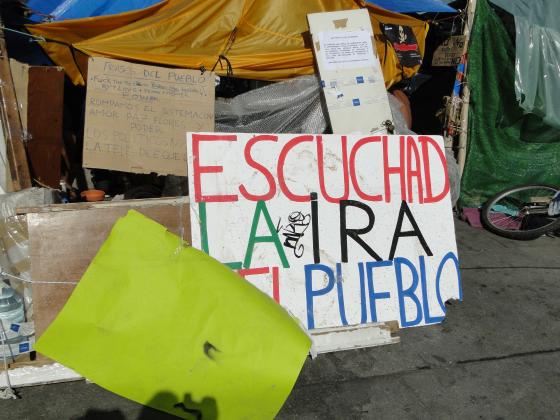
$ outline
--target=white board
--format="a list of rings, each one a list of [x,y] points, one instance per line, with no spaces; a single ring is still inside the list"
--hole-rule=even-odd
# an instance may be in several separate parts
[[[314,51],[321,78],[321,82],[333,133],[359,133],[363,134],[386,133],[384,123],[388,120],[392,120],[382,69],[378,58],[369,14],[366,8],[355,10],[308,14],[308,21],[313,40]]]
[[[446,300],[461,298],[460,276],[443,142],[441,137],[413,136],[368,136],[187,133],[192,244],[241,273],[246,279],[278,301],[309,329],[335,327],[397,320],[402,327],[439,323],[444,318]]]

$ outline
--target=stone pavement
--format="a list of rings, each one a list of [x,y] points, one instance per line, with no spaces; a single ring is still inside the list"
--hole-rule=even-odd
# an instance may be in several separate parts
[[[560,418],[560,238],[544,238],[529,242],[518,242],[500,238],[484,231],[472,229],[462,222],[456,222],[465,301],[448,305],[448,317],[442,325],[400,330],[401,344],[329,354],[307,361],[294,390],[278,416],[283,419],[540,419]],[[19,389],[20,400],[0,402],[0,419],[127,419],[169,419],[174,418],[145,408],[84,382]]]

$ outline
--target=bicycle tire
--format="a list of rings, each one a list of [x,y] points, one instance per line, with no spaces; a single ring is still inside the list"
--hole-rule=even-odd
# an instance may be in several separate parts
[[[492,209],[497,202],[514,193],[540,188],[550,190],[558,191],[560,188],[556,186],[543,184],[529,184],[503,190],[492,197],[483,205],[481,211],[481,221],[485,228],[498,235],[509,239],[522,240],[534,240],[547,233],[560,229],[560,217],[548,224],[547,225],[531,229],[517,231],[513,230],[502,229],[493,222],[490,216]]]

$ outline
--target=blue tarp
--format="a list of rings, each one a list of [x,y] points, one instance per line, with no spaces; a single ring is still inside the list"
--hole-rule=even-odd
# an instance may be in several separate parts
[[[41,13],[45,15],[54,10],[59,4],[63,2],[63,0],[27,0],[27,6],[34,11]],[[39,15],[33,15],[31,18],[35,21],[40,21],[44,19]]]
[[[114,14],[145,8],[161,1],[162,0],[28,0],[27,4],[29,8],[44,15],[51,15],[54,20],[61,20],[82,18]],[[44,16],[38,15],[33,15],[31,20],[39,21],[45,20]]]
[[[385,9],[396,12],[405,13],[428,12],[457,12],[457,11],[440,0],[367,0],[367,2],[377,5]]]
[[[54,20],[61,20],[81,18],[114,14],[145,8],[157,3],[162,0],[28,0],[27,4],[29,8],[44,15],[52,15]],[[371,3],[392,11],[404,13],[425,12],[455,12],[457,11],[440,0],[366,0]],[[33,15],[32,20],[37,21],[41,21],[45,19],[42,15]]]

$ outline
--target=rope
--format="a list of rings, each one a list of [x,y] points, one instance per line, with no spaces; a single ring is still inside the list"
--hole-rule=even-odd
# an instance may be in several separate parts
[[[38,36],[24,32],[20,31],[10,28],[4,26],[0,26],[0,29],[18,34],[24,36],[31,38],[36,41],[39,42],[46,42],[46,38],[41,36]]]
[[[21,278],[23,277],[16,276],[6,272],[7,271],[1,270],[0,272],[0,276],[6,277],[20,281],[25,283],[34,284],[69,284],[74,285],[78,284],[78,282],[74,282],[66,281],[68,282],[54,281],[37,281]]]
[[[43,36],[39,36],[20,31],[2,26],[0,26],[0,29],[7,31],[13,32],[32,39],[37,42],[46,42],[55,43],[66,46],[70,51],[74,64],[76,68],[84,80],[85,80],[84,76],[76,58],[76,51],[73,45],[62,41],[49,38]]]
[[[237,28],[234,28],[231,33],[225,46],[222,52],[218,57],[218,59],[211,70],[213,73],[219,63],[221,68],[223,71],[223,65],[222,60],[226,61],[227,65],[227,76],[232,78],[233,74],[233,68],[230,61],[226,56],[235,41],[237,33]]]
[[[211,71],[214,72],[214,71],[218,64],[219,63],[222,70],[223,70],[223,65],[222,60],[226,61],[227,68],[227,72],[226,73],[227,77],[232,77],[233,75],[233,68],[230,61],[229,60],[225,55],[220,55],[217,62],[215,64]]]
[[[6,400],[11,399],[17,399],[17,396],[12,388],[11,384],[8,370],[8,366],[6,352],[6,335],[3,323],[4,322],[0,321],[0,325],[2,329],[2,334],[1,332],[0,337],[3,349],[3,354],[4,370],[6,378],[6,382],[7,386],[4,390],[0,390],[0,399]],[[8,347],[11,353],[11,348],[10,348],[8,344]],[[12,355],[12,360],[14,360],[13,353]]]

